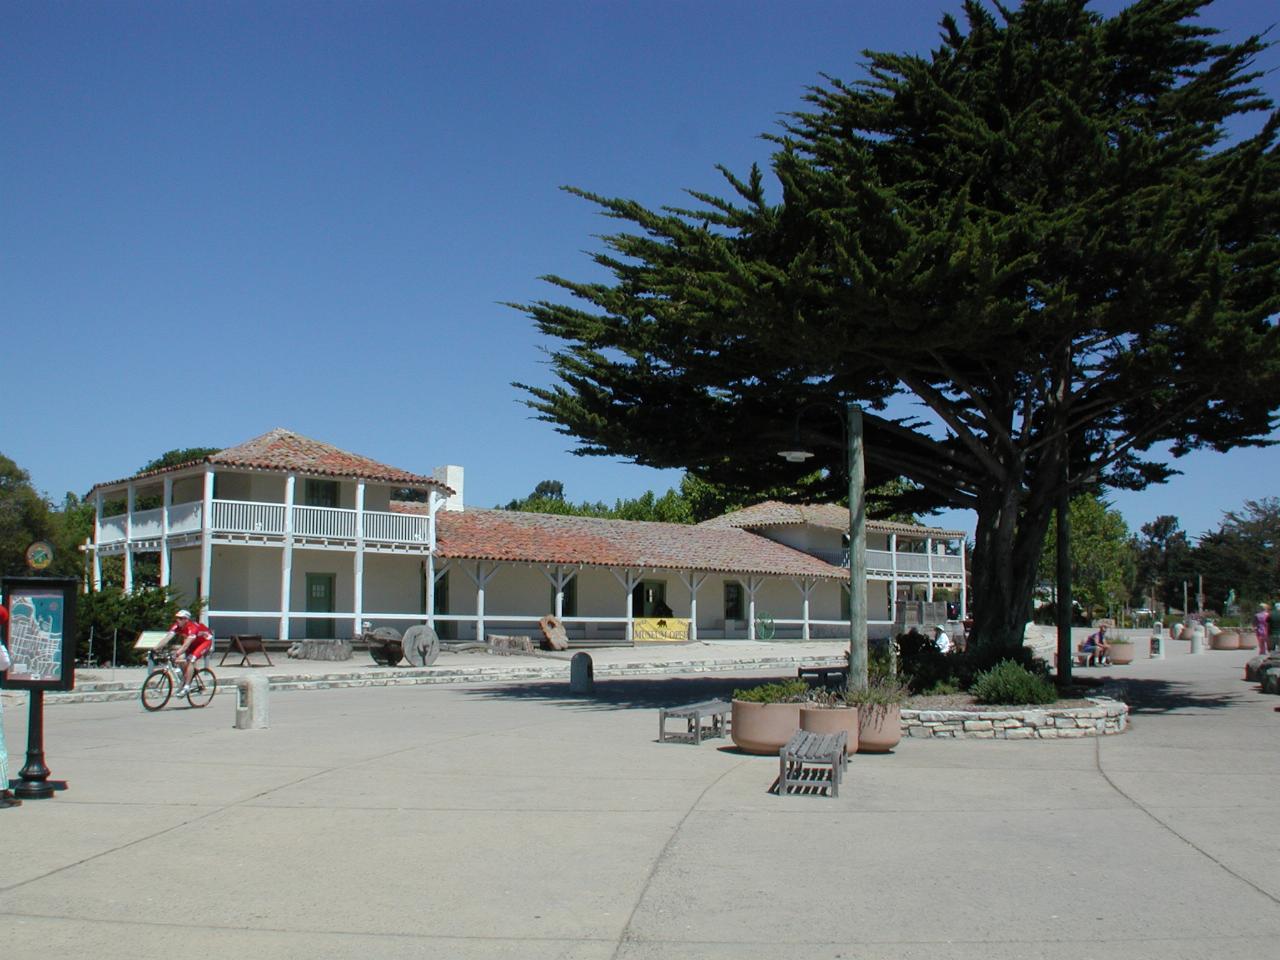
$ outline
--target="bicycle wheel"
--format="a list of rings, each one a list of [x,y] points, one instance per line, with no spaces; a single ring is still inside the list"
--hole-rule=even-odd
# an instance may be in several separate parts
[[[216,692],[217,682],[216,677],[212,671],[206,668],[200,668],[193,673],[192,680],[187,697],[189,704],[193,707],[200,708],[206,706],[213,698]]]
[[[171,697],[172,691],[172,682],[167,673],[162,670],[158,670],[149,674],[144,681],[141,690],[141,698],[144,708],[149,711],[157,711],[164,707]]]

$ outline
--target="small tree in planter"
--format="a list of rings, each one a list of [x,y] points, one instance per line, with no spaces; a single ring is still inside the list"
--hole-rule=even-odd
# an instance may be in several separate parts
[[[768,755],[776,755],[794,732],[800,728],[800,707],[810,688],[802,680],[794,679],[734,691],[732,703],[731,738],[739,748],[749,753]]]

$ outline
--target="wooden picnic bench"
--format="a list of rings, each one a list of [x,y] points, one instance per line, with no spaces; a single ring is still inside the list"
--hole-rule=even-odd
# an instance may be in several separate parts
[[[848,763],[847,754],[848,733],[844,731],[828,734],[800,730],[795,732],[779,752],[780,769],[778,783],[778,794],[783,797],[791,790],[826,782],[829,797],[837,797],[841,780]],[[830,768],[830,775],[825,781],[819,780],[824,766]]]
[[[660,721],[659,742],[676,741],[700,744],[703,738],[725,737],[727,733],[732,704],[723,700],[709,700],[683,706],[660,709]],[[665,725],[668,718],[686,720],[687,728],[685,732],[666,732]],[[709,725],[703,725],[706,720],[710,721]]]

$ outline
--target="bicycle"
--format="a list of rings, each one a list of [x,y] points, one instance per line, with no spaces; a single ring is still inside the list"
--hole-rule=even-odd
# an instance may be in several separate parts
[[[148,653],[149,672],[142,685],[140,695],[144,709],[153,712],[162,709],[170,700],[176,682],[180,687],[182,680],[182,666],[169,651]],[[202,708],[212,701],[217,689],[217,677],[208,667],[200,667],[193,672],[187,698],[189,705],[194,708]]]

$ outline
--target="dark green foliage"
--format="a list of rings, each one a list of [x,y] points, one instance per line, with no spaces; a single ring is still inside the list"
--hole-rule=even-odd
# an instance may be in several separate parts
[[[917,631],[913,630],[897,635],[896,642],[898,654],[898,672],[913,693],[921,693],[941,683],[953,680],[964,673],[962,662],[964,656],[959,653],[943,653],[932,639],[921,634]]]
[[[1179,530],[1179,521],[1175,516],[1163,515],[1142,526],[1140,534],[1136,539],[1137,566],[1136,581],[1138,589],[1145,592],[1142,605],[1146,605],[1146,596],[1153,597],[1157,604],[1182,609],[1182,583],[1195,580],[1195,565],[1192,555],[1192,546],[1185,531]]]
[[[77,659],[86,660],[90,657],[90,635],[92,630],[93,660],[104,663],[110,659],[114,639],[117,664],[140,663],[146,658],[132,649],[140,631],[166,629],[173,622],[175,613],[183,605],[175,593],[169,589],[155,588],[139,589],[128,595],[114,586],[97,591],[79,594],[77,610]],[[200,617],[199,605],[187,604],[195,617]]]
[[[979,704],[1025,705],[1054,703],[1058,698],[1058,691],[1049,680],[1012,661],[1003,661],[991,669],[977,676],[970,691]]]
[[[1223,609],[1228,591],[1235,590],[1240,608],[1251,615],[1258,602],[1274,602],[1280,594],[1280,497],[1267,497],[1257,501],[1246,501],[1242,510],[1227,512],[1218,530],[1203,535],[1194,551],[1194,568],[1203,575],[1207,606],[1213,609]],[[1192,582],[1192,595],[1198,590],[1198,581],[1188,577]]]
[[[774,138],[775,200],[757,168],[742,177],[725,170],[730,199],[694,193],[692,209],[649,210],[631,201],[578,192],[628,230],[605,237],[595,262],[612,276],[610,283],[548,278],[571,303],[544,301],[522,307],[558,346],[551,354],[557,385],[526,388],[539,415],[579,441],[579,453],[620,456],[658,467],[679,466],[750,501],[762,490],[788,485],[797,500],[838,500],[845,482],[840,402],[862,402],[869,487],[902,476],[913,484],[884,508],[972,507],[978,516],[973,562],[974,642],[1000,657],[1017,651],[1031,604],[1042,543],[1060,493],[1143,487],[1171,474],[1151,449],[1192,450],[1264,443],[1280,400],[1280,189],[1279,118],[1253,85],[1260,38],[1225,45],[1195,17],[1205,4],[1191,0],[1147,0],[1107,19],[1080,0],[1033,0],[992,10],[977,1],[963,4],[965,24],[944,17],[942,44],[928,57],[869,52],[861,81],[826,80]],[[1265,114],[1257,134],[1225,143],[1226,120],[1255,111]],[[929,424],[889,415],[886,402],[906,393],[928,410]],[[801,467],[775,457],[797,431],[818,458]]]
[[[733,692],[733,699],[758,703],[794,703],[804,701],[809,693],[809,687],[802,679],[793,679],[764,684],[755,687],[739,689]]]
[[[0,575],[21,576],[30,574],[26,561],[26,550],[32,542],[42,539],[54,547],[54,562],[42,575],[81,577],[84,567],[83,554],[77,549],[86,536],[85,520],[87,516],[88,531],[92,531],[92,506],[87,513],[74,496],[68,493],[64,511],[55,511],[46,499],[31,484],[29,474],[9,458],[0,454]]]

